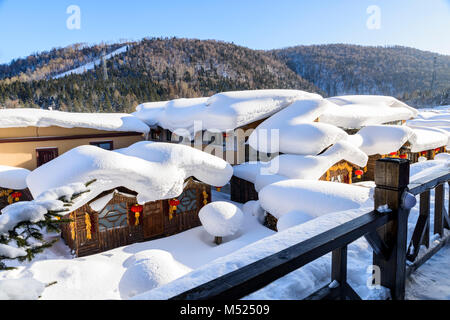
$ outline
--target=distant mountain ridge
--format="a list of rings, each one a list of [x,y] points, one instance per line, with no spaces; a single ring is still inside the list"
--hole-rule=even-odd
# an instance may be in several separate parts
[[[0,107],[30,107],[51,108],[70,111],[113,112],[132,111],[137,104],[147,101],[154,101],[185,97],[209,96],[220,91],[274,88],[300,89],[328,96],[347,94],[379,94],[395,96],[415,106],[450,104],[450,57],[403,47],[368,47],[349,45],[300,46],[270,51],[254,50],[222,41],[172,38],[151,38],[136,42],[125,42],[91,46],[79,44],[31,55],[0,66]],[[434,60],[436,56],[435,76],[433,76]]]
[[[269,52],[287,64],[292,70],[321,89],[331,96],[351,94],[373,94],[394,96],[413,103],[420,99],[426,105],[426,100],[441,97],[444,101],[435,101],[438,105],[448,103],[448,96],[450,89],[450,56],[438,54],[411,48],[398,46],[388,47],[380,47],[338,44],[324,45],[299,46],[270,51]]]

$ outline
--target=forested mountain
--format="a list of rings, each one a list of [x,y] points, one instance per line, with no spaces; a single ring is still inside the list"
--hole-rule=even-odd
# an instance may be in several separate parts
[[[272,88],[296,88],[319,93],[325,96],[348,94],[381,94],[395,96],[415,106],[450,104],[450,57],[403,47],[367,47],[351,45],[334,45],[302,46],[270,51],[259,51],[219,41],[170,38],[153,38],[135,42],[126,42],[91,46],[80,44],[31,55],[0,66],[0,107],[21,107],[50,108],[70,111],[131,112],[138,103],[185,97],[209,96],[221,91]],[[79,73],[63,76],[66,72],[78,68]]]
[[[7,74],[11,76],[0,81],[0,105],[8,107],[40,107],[74,111],[131,111],[138,103],[185,97],[209,96],[220,91],[272,88],[293,88],[322,93],[313,85],[288,68],[285,64],[264,52],[253,50],[228,43],[210,40],[206,41],[173,38],[169,39],[145,39],[136,43],[127,43],[128,47],[126,52],[116,55],[90,71],[79,74],[74,74],[58,79],[52,79],[55,75],[80,66],[81,56],[71,50],[61,49],[44,54],[41,61],[39,55],[13,62],[10,66],[3,66],[3,75]],[[89,62],[100,58],[103,52],[110,52],[122,46],[122,44],[113,46],[85,48],[90,53],[89,58],[82,61]],[[51,66],[44,72],[45,65]],[[60,66],[57,61],[64,61]],[[73,64],[67,63],[73,59]]]
[[[434,103],[438,104],[445,103],[450,104],[449,98],[450,88],[450,56],[441,55],[411,48],[397,46],[391,47],[375,47],[339,44],[326,45],[299,46],[270,51],[273,55],[283,61],[294,71],[317,86],[331,96],[349,94],[378,94],[395,96],[412,103],[420,105]]]

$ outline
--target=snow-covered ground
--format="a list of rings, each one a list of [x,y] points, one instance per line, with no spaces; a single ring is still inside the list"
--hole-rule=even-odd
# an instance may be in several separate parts
[[[450,300],[450,244],[443,248],[428,261],[411,275],[406,284],[406,299],[411,300],[424,300],[428,299],[439,300]]]
[[[213,243],[214,238],[206,232],[202,226],[170,237],[147,242],[134,244],[98,254],[81,258],[73,258],[68,247],[61,241],[43,253],[38,255],[32,263],[12,264],[19,267],[11,271],[0,272],[0,280],[9,279],[34,279],[46,284],[57,281],[57,283],[45,289],[42,295],[42,299],[126,299],[131,297],[126,295],[133,291],[137,283],[125,275],[127,269],[134,266],[135,254],[145,251],[155,249],[163,250],[171,253],[175,260],[190,270],[196,269],[215,260],[274,233],[259,223],[256,216],[245,214],[242,231],[231,237],[224,237],[224,243],[219,246]],[[218,201],[222,200],[229,201],[229,195],[213,191],[213,200]],[[237,204],[241,209],[242,205]],[[134,294],[143,292],[134,292]]]

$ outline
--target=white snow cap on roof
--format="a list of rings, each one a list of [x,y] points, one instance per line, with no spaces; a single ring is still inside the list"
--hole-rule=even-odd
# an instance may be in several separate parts
[[[256,90],[225,92],[214,95],[209,98],[177,99],[167,102],[143,104],[138,106],[134,115],[145,122],[150,125],[158,125],[166,129],[173,131],[177,129],[188,130],[190,135],[200,130],[221,131],[225,131],[234,129],[267,117],[286,107],[297,100],[306,99],[321,99],[320,95],[314,94],[299,90],[283,90],[271,89],[269,90]],[[202,127],[194,128],[194,121],[202,121]],[[177,133],[181,136],[186,134]]]
[[[360,95],[348,96],[333,97],[325,99],[334,104],[334,107],[330,108],[320,117],[320,121],[345,128],[360,128],[369,125],[373,125],[402,120],[408,120],[414,118],[418,114],[417,110],[398,100],[392,97],[384,96]]]
[[[159,114],[163,112],[168,101],[160,101],[158,102],[150,102],[141,104],[136,107],[136,112],[132,113],[132,115],[133,115],[145,122],[146,124],[150,126],[154,126],[158,124],[159,118]]]
[[[338,141],[347,139],[347,135],[343,130],[331,125],[327,124],[312,122],[332,106],[333,104],[323,99],[309,99],[297,101],[269,118],[259,125],[250,136],[248,141],[250,146],[254,149],[266,153],[286,153],[307,155],[308,154],[315,155],[321,152],[326,148]]]
[[[76,113],[37,109],[30,109],[18,108],[16,109],[0,109],[0,128],[25,127],[33,126],[34,127],[45,127],[56,126],[66,128],[87,128],[108,131],[135,132],[148,133],[150,128],[143,122],[137,118],[129,114],[111,113]]]
[[[341,140],[346,140],[348,136],[346,132],[335,126],[323,123],[312,122],[310,123],[300,123],[293,125],[279,123],[272,127],[262,123],[250,136],[248,142],[250,146],[254,149],[264,153],[286,153],[304,155],[316,155],[322,152],[323,150]]]
[[[438,128],[428,127],[414,127],[410,126],[413,132],[413,134],[409,141],[411,146],[411,152],[419,152],[439,148],[445,146],[450,145],[448,132]]]
[[[367,126],[363,128],[356,134],[349,137],[349,141],[368,155],[381,154],[379,155],[387,154],[398,151],[414,134],[413,130],[407,126],[389,125],[373,125],[371,126]]]
[[[93,146],[81,146],[67,152],[33,171],[27,178],[27,184],[35,199],[47,190],[74,183],[86,183],[95,179],[98,180],[88,187],[91,191],[78,198],[71,210],[75,210],[105,191],[120,187],[125,187],[138,193],[137,200],[141,203],[177,197],[183,192],[185,180],[192,176],[206,183],[221,186],[228,182],[232,174],[232,169],[230,165],[221,159],[187,146],[159,143],[144,142],[133,145],[129,150],[123,149],[118,152],[104,150]],[[136,156],[126,155],[126,153],[135,154]],[[136,157],[142,154],[142,158]]]
[[[258,174],[254,182],[256,191],[260,190],[269,184],[282,180],[291,179],[317,180],[325,174],[328,169],[340,161],[345,160],[361,167],[367,166],[368,156],[359,149],[344,141],[335,144],[322,154],[317,156],[305,156],[285,154],[279,156],[270,161],[265,173]]]
[[[262,208],[278,219],[283,215],[301,208],[301,211],[313,217],[318,217],[333,212],[359,208],[363,206],[371,204],[370,194],[372,189],[340,183],[321,181],[297,180],[286,180],[266,186],[259,193],[259,200]]]
[[[30,172],[29,170],[21,168],[0,165],[0,187],[18,190],[27,189],[26,178]]]

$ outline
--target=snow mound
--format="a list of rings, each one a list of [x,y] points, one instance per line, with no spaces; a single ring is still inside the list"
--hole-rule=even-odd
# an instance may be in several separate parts
[[[145,122],[146,124],[150,126],[154,126],[158,124],[160,114],[163,112],[168,101],[161,101],[159,102],[153,102],[145,103],[141,104],[136,107],[136,112],[132,113],[132,115],[133,115]]]
[[[153,289],[159,287],[185,275],[192,271],[191,269],[185,266],[174,259],[171,253],[161,250],[147,250],[135,254],[133,258],[134,262],[131,266],[128,267],[120,281],[119,285],[119,289],[122,299],[128,299],[142,293]]]
[[[0,165],[0,187],[11,189],[20,190],[27,188],[26,182],[26,178],[30,172],[29,170],[21,168]]]
[[[323,181],[297,180],[292,179],[279,182],[264,187],[259,193],[259,201],[263,209],[279,219],[286,213],[300,209],[311,216],[316,217],[333,212],[359,208],[371,202],[370,196],[371,192],[369,188],[362,187],[339,183]]]
[[[133,115],[150,125],[157,125],[175,132],[181,136],[186,136],[191,135],[198,131],[204,130],[215,131],[225,131],[234,129],[267,117],[286,107],[295,101],[302,99],[321,99],[319,95],[299,90],[277,90],[257,90],[239,91],[218,93],[209,98],[177,99],[163,103],[151,103],[139,105]],[[195,122],[201,123],[201,125],[194,127]]]
[[[159,143],[143,141],[134,144],[127,148],[116,151],[122,154],[135,157],[151,162],[160,163],[167,165],[171,165],[182,169],[186,178],[193,176],[203,182],[213,186],[223,186],[227,184],[233,174],[233,168],[226,161],[202,151],[191,147],[180,144],[164,143]]]
[[[313,219],[314,219],[314,217],[307,213],[301,211],[295,210],[290,212],[289,212],[280,217],[277,222],[277,228],[278,232],[281,232],[292,227],[305,223]]]
[[[25,127],[33,126],[34,127],[45,127],[56,126],[66,128],[87,128],[108,131],[139,132],[145,134],[149,132],[149,127],[143,122],[137,118],[129,114],[113,113],[73,113],[49,110],[35,109],[18,108],[16,109],[0,109],[0,128]]]
[[[219,186],[225,185],[232,176],[232,169],[230,165],[221,159],[190,147],[182,145],[159,143],[143,142],[131,146],[118,152],[105,150],[92,146],[80,146],[69,151],[33,171],[27,178],[27,183],[35,199],[47,190],[73,183],[85,183],[97,180],[89,186],[90,191],[77,199],[71,209],[75,210],[96,197],[102,192],[120,187],[125,187],[138,193],[137,198],[138,202],[142,203],[173,198],[178,196],[183,192],[185,180],[190,177],[194,177],[208,184]]]
[[[342,130],[336,127],[325,124],[312,122],[327,110],[334,104],[323,99],[313,99],[311,100],[303,100],[297,101],[269,118],[259,125],[249,138],[249,144],[252,148],[261,152],[272,153],[313,154],[317,154],[336,142],[347,138],[347,134]]]
[[[373,125],[402,120],[408,120],[416,117],[418,113],[416,109],[410,107],[406,104],[392,97],[384,96],[358,95],[348,96],[333,97],[325,99],[335,104],[326,110],[324,114],[320,117],[320,121],[338,126],[344,128],[360,128],[369,125]]]
[[[41,295],[45,288],[44,284],[36,280],[28,278],[21,278],[23,279],[0,280],[0,300],[37,300]]]
[[[257,174],[255,181],[255,187],[258,192],[267,185],[272,183],[287,179],[319,180],[325,174],[327,170],[335,164],[343,160],[347,161],[361,167],[367,166],[368,156],[360,150],[344,140],[335,144],[322,154],[317,156],[306,156],[286,154],[281,155],[270,161],[268,166],[264,173]]]
[[[426,127],[411,127],[413,134],[409,140],[411,147],[411,152],[419,152],[427,150],[431,150],[439,147],[450,145],[449,140],[450,136],[447,132],[438,128]]]
[[[387,154],[398,151],[414,134],[413,130],[407,126],[389,125],[374,125],[370,126],[367,126],[363,128],[349,140],[368,155],[381,154],[379,155]],[[359,141],[359,143],[355,143],[354,141]]]
[[[256,162],[248,162],[237,165],[233,167],[234,175],[235,176],[239,178],[250,182],[255,183],[256,179],[257,176],[262,173],[262,168],[267,168],[269,164],[268,162],[259,162],[254,161]]]
[[[339,141],[347,139],[348,135],[341,129],[335,126],[329,124],[312,122],[313,123],[300,123],[293,125],[286,123],[276,123],[272,125],[269,117],[268,123],[264,122],[250,135],[248,142],[250,146],[254,149],[264,153],[285,153],[305,155],[317,155],[328,147]]]
[[[210,235],[220,237],[224,237],[233,235],[238,232],[241,227],[243,220],[243,214],[241,210],[236,206],[228,202],[212,202],[201,209],[199,213],[199,217],[201,222],[203,226]]]

